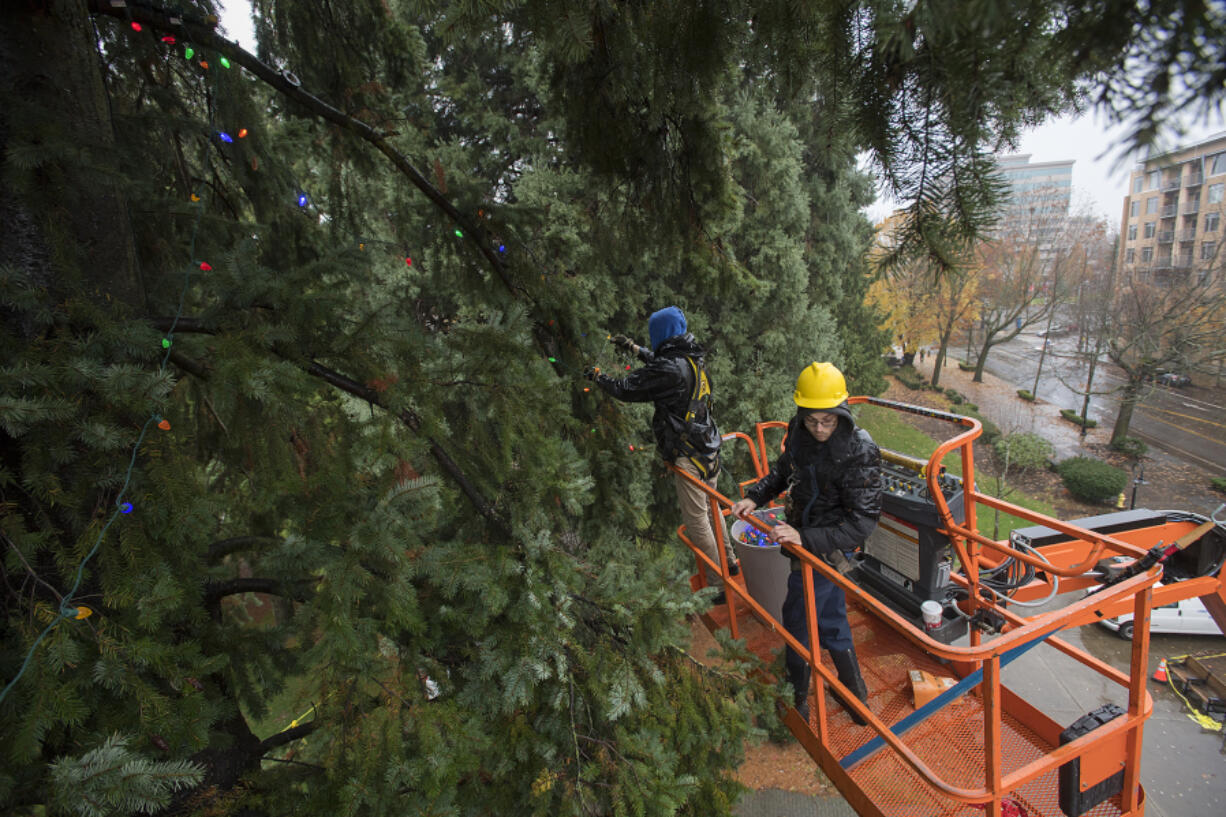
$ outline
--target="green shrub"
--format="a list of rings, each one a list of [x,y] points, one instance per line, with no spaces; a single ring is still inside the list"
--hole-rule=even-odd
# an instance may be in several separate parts
[[[1079,413],[1071,409],[1062,409],[1060,413],[1063,418],[1077,425],[1083,425],[1082,419]],[[1087,417],[1084,422],[1084,428],[1093,428],[1097,426],[1097,421]]]
[[[944,390],[945,396],[950,400],[952,404],[957,405],[964,402],[964,397],[954,389],[948,388]]]
[[[965,361],[959,361],[958,366],[961,371],[975,371],[976,365],[972,363]]]
[[[900,367],[893,372],[896,379],[904,386],[912,390],[924,390],[927,386],[921,374],[912,367]]]
[[[1001,462],[1007,460],[1011,467],[1025,469],[1045,467],[1054,455],[1054,448],[1048,440],[1031,433],[1019,433],[1000,437],[992,445]]]
[[[1017,395],[1021,398],[1027,401],[1034,402],[1035,398],[1033,394],[1029,390],[1023,389],[1017,390]]]
[[[1216,477],[1212,477],[1210,481],[1210,487],[1214,490],[1224,493],[1226,493],[1226,478]]]
[[[958,413],[979,420],[982,426],[981,441],[992,446],[1001,435],[999,428],[990,420],[980,414],[977,407],[972,404],[968,403],[959,407]]]
[[[1059,463],[1056,469],[1065,485],[1073,496],[1086,502],[1099,503],[1119,495],[1124,489],[1128,481],[1128,475],[1125,471],[1098,460],[1086,457],[1074,457]]]
[[[1112,450],[1122,453],[1131,458],[1138,459],[1145,455],[1148,450],[1148,446],[1140,439],[1133,437],[1124,437],[1117,441],[1112,441],[1109,446]]]

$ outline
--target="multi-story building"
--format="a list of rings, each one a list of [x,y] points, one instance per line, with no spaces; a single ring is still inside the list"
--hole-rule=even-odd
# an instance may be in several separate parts
[[[1204,279],[1221,266],[1223,202],[1226,191],[1226,131],[1196,144],[1151,156],[1136,166],[1130,176],[1129,193],[1124,199],[1121,229],[1123,268],[1159,283],[1178,281],[1194,273]]]
[[[1036,242],[1046,251],[1052,250],[1065,226],[1071,202],[1073,160],[1030,163],[1031,153],[996,157],[998,172],[1009,188],[1000,224],[1000,232],[1010,232]]]

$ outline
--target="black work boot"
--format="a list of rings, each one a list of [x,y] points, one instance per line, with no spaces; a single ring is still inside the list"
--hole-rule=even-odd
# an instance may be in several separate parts
[[[854,649],[836,651],[829,651],[837,672],[838,679],[845,686],[861,701],[867,703],[868,695],[866,686],[862,677]],[[836,699],[848,712],[855,724],[860,725],[866,725],[867,721],[849,706],[839,695],[835,694]]]
[[[794,705],[801,718],[807,723],[809,719],[810,710],[809,703],[811,669],[807,667],[798,673],[789,672],[789,680],[793,688]]]

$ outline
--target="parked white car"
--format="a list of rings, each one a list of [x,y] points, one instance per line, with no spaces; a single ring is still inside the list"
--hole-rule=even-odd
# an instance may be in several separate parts
[[[1217,624],[1199,598],[1193,597],[1176,603],[1152,608],[1150,628],[1151,633],[1171,633],[1193,635],[1223,635]],[[1116,617],[1104,619],[1100,623],[1126,640],[1131,640],[1134,630],[1133,617],[1130,613]]]

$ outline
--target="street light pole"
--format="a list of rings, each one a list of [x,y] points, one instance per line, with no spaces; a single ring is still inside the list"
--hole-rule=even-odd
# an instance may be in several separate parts
[[[1133,466],[1134,475],[1132,494],[1131,493],[1130,509],[1135,509],[1137,496],[1138,486],[1148,484],[1144,478],[1144,466],[1143,462],[1139,462]],[[1139,465],[1139,474],[1136,473],[1137,471]]]

